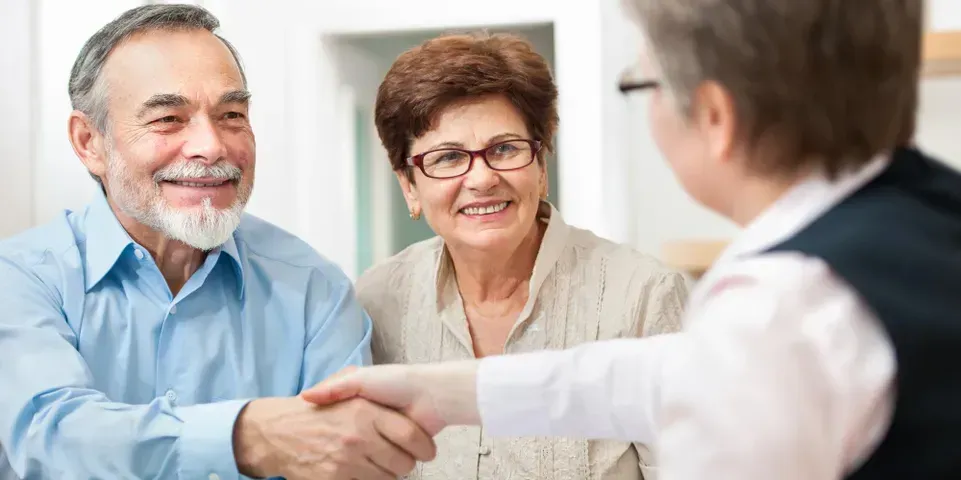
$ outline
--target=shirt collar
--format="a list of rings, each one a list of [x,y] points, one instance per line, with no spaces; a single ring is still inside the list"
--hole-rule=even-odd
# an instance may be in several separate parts
[[[219,249],[226,254],[231,261],[233,272],[237,283],[238,295],[241,300],[244,298],[245,286],[245,278],[242,258],[238,248],[237,242],[235,238],[239,233],[235,232],[228,239]]]
[[[85,287],[87,292],[98,284],[113,267],[124,251],[134,244],[132,239],[122,226],[109,205],[104,193],[99,189],[95,199],[88,208],[84,219],[85,225]]]
[[[742,257],[762,252],[786,240],[800,231],[825,212],[879,175],[892,162],[889,153],[877,157],[856,171],[844,174],[831,181],[824,174],[813,174],[790,189],[749,224],[738,237],[720,256],[715,265],[720,265]]]
[[[119,222],[109,204],[104,193],[100,191],[88,209],[85,218],[85,245],[86,249],[85,260],[85,291],[89,291],[99,283],[111,270],[123,254],[129,249],[133,248],[136,244]],[[242,258],[235,238],[236,232],[221,246],[209,253],[219,257],[219,252],[226,253],[232,265],[232,270],[237,280],[238,295],[243,299],[245,283]]]
[[[537,219],[548,224],[540,245],[529,284],[529,294],[528,301],[520,317],[525,317],[533,307],[538,291],[553,269],[567,243],[571,228],[563,219],[559,211],[550,202],[542,201],[539,206]],[[435,270],[435,304],[439,313],[450,305],[456,305],[460,298],[457,289],[453,265],[447,249],[443,244],[436,259]]]

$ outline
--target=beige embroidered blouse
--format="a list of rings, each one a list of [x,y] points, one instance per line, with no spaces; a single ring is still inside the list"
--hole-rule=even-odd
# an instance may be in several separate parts
[[[506,344],[506,353],[565,348],[589,341],[678,331],[681,313],[688,291],[685,279],[656,260],[626,247],[601,239],[590,232],[567,226],[555,208],[545,204],[542,220],[548,223],[531,279],[529,297]],[[437,237],[409,246],[406,250],[367,271],[357,283],[359,299],[374,321],[372,352],[376,363],[420,363],[468,359],[474,356],[467,322],[450,261],[441,239]],[[450,427],[437,436],[438,455],[433,462],[418,465],[408,478],[415,480],[487,480],[502,479],[589,480],[656,480],[651,452],[643,446],[620,442],[538,438],[490,438],[478,427]]]

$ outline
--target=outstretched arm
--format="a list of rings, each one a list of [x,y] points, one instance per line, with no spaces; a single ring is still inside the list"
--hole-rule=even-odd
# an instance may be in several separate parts
[[[0,441],[15,472],[22,478],[206,478],[213,473],[223,478],[235,478],[239,475],[232,449],[232,437],[235,418],[248,401],[236,400],[204,405],[176,407],[163,396],[145,405],[131,405],[114,402],[94,388],[90,372],[76,348],[76,337],[63,316],[56,293],[45,285],[33,274],[11,261],[0,258],[0,359],[0,385],[4,386],[0,400]]]
[[[304,399],[324,405],[357,395],[402,411],[434,433],[449,425],[484,425],[492,434],[510,436],[544,435],[648,441],[653,435],[653,409],[662,355],[682,339],[674,334],[643,339],[600,342],[564,351],[550,351],[493,357],[475,361],[422,365],[390,365],[360,369],[340,376],[304,392]]]

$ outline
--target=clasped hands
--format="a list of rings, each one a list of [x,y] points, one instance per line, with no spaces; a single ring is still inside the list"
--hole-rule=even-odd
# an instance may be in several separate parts
[[[261,478],[281,476],[289,480],[304,479],[393,479],[408,474],[419,461],[432,461],[437,453],[432,437],[451,424],[475,424],[479,421],[476,404],[476,365],[473,361],[433,365],[393,365],[347,369],[294,397],[257,399],[249,403],[238,417],[234,432],[234,452],[241,474]]]

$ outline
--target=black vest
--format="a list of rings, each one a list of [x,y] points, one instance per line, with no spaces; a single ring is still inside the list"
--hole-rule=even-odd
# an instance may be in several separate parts
[[[772,251],[796,251],[822,259],[859,294],[883,324],[893,344],[897,360],[896,399],[892,423],[881,444],[848,480],[961,480],[961,174],[913,149],[896,150],[891,163],[881,174]]]

